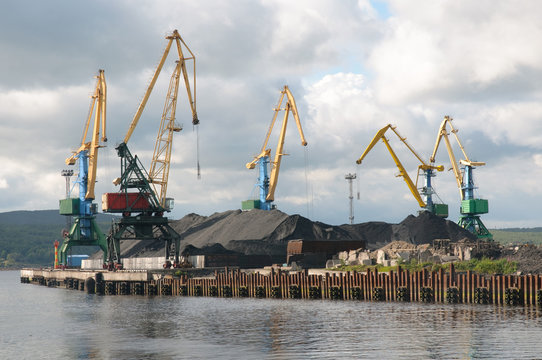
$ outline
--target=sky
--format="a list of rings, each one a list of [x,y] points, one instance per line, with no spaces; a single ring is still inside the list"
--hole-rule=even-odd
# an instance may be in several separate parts
[[[378,130],[391,123],[426,160],[431,154],[443,116],[450,115],[470,160],[486,162],[474,170],[477,197],[489,201],[489,212],[481,217],[488,228],[542,226],[540,214],[542,199],[542,59],[542,1],[391,0],[312,0],[92,1],[5,1],[0,6],[0,211],[58,209],[58,200],[65,196],[64,161],[79,146],[98,69],[104,69],[107,83],[107,146],[99,150],[96,201],[100,205],[102,193],[118,191],[111,181],[120,175],[120,162],[113,148],[122,141],[167,42],[165,36],[177,29],[196,57],[196,105],[200,121],[198,138],[193,128],[186,93],[180,88],[176,118],[184,130],[174,135],[168,194],[175,199],[175,208],[168,216],[174,220],[190,213],[205,215],[240,208],[241,201],[257,197],[257,171],[244,167],[259,153],[283,85],[288,85],[295,98],[308,146],[303,148],[294,123],[289,123],[275,199],[278,210],[334,225],[349,223],[349,190],[345,175],[354,172],[354,222],[381,221],[397,223],[420,209],[382,142],[376,145],[359,166],[355,163]],[[149,167],[175,57],[171,53],[128,146]],[[460,197],[445,147],[439,147],[435,163],[447,167],[432,180],[440,200],[449,205],[450,220],[458,221]],[[414,181],[419,163],[390,132],[389,141]],[[198,141],[201,180],[196,175]],[[269,143],[273,153],[276,146],[276,130]],[[453,147],[458,160],[463,158],[457,146]]]

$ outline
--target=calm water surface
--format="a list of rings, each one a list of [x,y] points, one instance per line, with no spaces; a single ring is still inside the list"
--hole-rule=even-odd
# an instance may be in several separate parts
[[[542,359],[542,315],[538,308],[456,305],[380,303],[349,301],[327,301],[117,296],[88,295],[82,292],[19,283],[19,271],[0,272],[0,359]]]

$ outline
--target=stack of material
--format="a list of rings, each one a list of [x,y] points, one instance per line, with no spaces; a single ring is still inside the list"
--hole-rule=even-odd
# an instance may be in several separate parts
[[[417,245],[430,243],[435,239],[449,239],[454,242],[464,238],[473,238],[472,234],[453,223],[427,212],[423,213],[416,217],[411,215],[398,224],[390,224],[382,222],[371,222],[359,224],[335,226],[312,221],[299,215],[288,215],[278,210],[267,211],[256,209],[250,211],[232,210],[205,216],[190,214],[177,221],[171,221],[171,225],[181,236],[181,251],[186,254],[197,253],[199,249],[211,247],[215,252],[221,249],[245,255],[264,255],[286,259],[288,240],[301,239],[305,241],[361,241],[371,250],[379,248],[391,242],[400,240]],[[126,241],[120,244],[125,257],[145,257],[164,256],[163,241]],[[216,244],[222,246],[212,247]]]
[[[354,236],[363,236],[367,241],[367,249],[374,250],[380,248],[393,241],[402,241],[417,245],[426,244],[430,244],[436,239],[448,239],[452,242],[456,242],[465,239],[476,240],[475,236],[455,223],[437,216],[429,212],[423,212],[417,216],[410,215],[398,224],[390,224],[382,222],[372,222],[350,225],[342,225],[341,227],[346,230]]]

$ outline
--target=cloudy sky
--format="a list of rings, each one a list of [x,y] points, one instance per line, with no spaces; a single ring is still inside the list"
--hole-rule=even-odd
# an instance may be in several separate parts
[[[390,122],[425,159],[430,156],[442,118],[450,114],[470,159],[487,163],[474,171],[478,197],[489,199],[490,213],[481,217],[489,228],[541,226],[542,179],[542,1],[448,1],[306,0],[99,1],[85,2],[24,0],[1,2],[0,11],[0,211],[55,209],[66,188],[59,171],[66,168],[64,160],[79,146],[98,69],[105,69],[108,91],[108,147],[100,149],[97,194],[117,191],[111,181],[120,174],[120,164],[114,148],[123,138],[167,41],[163,37],[176,28],[196,56],[201,180],[196,177],[196,138],[185,94],[180,92],[177,119],[185,128],[175,135],[168,193],[177,204],[170,217],[177,219],[191,212],[206,215],[240,207],[241,201],[256,196],[257,171],[244,168],[260,149],[282,87],[287,83],[296,99],[308,146],[302,147],[294,123],[289,126],[279,181],[275,201],[281,211],[332,224],[348,223],[348,186],[344,174],[356,172],[355,222],[376,221],[398,222],[419,209],[383,144],[377,144],[361,165],[354,164],[378,130]],[[174,59],[170,56],[129,145],[148,169]],[[433,180],[439,196],[450,208],[450,220],[457,220],[460,201],[452,171],[445,171]],[[391,142],[412,178],[416,178],[416,160],[390,135]],[[451,165],[444,147],[437,154],[437,164]],[[269,143],[276,148],[275,137]]]

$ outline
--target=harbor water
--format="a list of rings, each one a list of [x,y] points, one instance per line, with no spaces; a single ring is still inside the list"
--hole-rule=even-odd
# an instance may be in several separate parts
[[[115,296],[88,295],[84,292],[19,283],[19,271],[2,271],[0,275],[0,359],[340,359],[542,359],[542,310],[536,307],[521,306],[463,305],[316,300],[285,300],[242,298]]]

